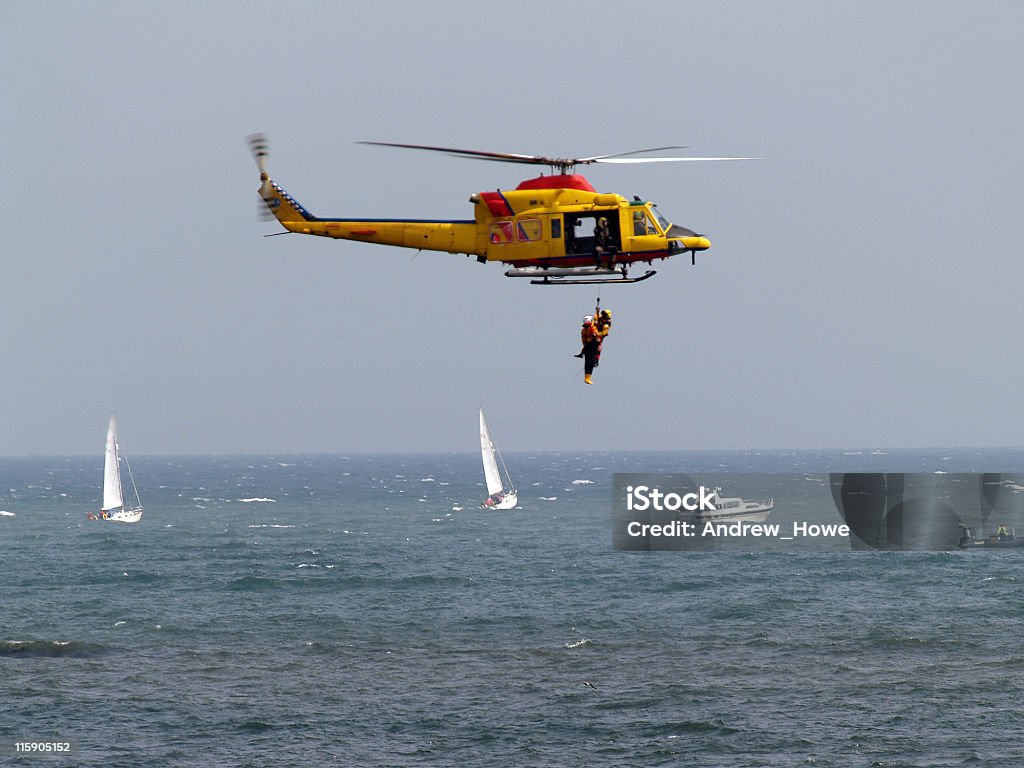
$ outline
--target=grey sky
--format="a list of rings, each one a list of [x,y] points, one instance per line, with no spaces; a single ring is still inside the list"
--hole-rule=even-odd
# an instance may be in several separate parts
[[[476,408],[483,404],[502,451],[1019,445],[1024,441],[1021,357],[1021,150],[1024,5],[1012,2],[745,2],[391,3],[64,3],[7,1],[0,8],[0,204],[2,418],[0,454],[100,454],[108,411],[116,409],[128,455],[241,452],[471,451],[476,447]],[[714,246],[691,267],[686,257],[664,263],[650,282],[600,291],[616,320],[592,388],[577,376],[578,325],[598,294],[593,287],[541,288],[503,277],[503,267],[454,256],[297,236],[261,237],[277,227],[255,219],[258,179],[243,139],[254,130],[269,134],[271,175],[316,215],[470,218],[470,193],[515,186],[531,169],[355,144],[366,139],[527,153],[581,156],[684,143],[697,155],[758,155],[760,162],[596,167],[585,174],[598,189],[653,199],[670,219],[708,235]]]

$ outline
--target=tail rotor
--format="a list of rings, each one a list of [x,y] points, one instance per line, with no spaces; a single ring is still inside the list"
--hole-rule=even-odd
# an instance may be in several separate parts
[[[266,169],[267,160],[269,156],[269,143],[266,135],[262,133],[248,134],[246,139],[260,174],[261,185],[258,191],[260,199],[259,218],[267,220],[277,220],[290,230],[292,222],[309,221],[316,219],[308,211],[284,190],[281,186],[271,179]]]
[[[254,133],[247,136],[247,142],[260,173],[260,178],[265,187],[269,178],[266,168],[266,162],[269,155],[269,143],[266,135],[262,133]],[[261,221],[273,221],[275,217],[264,196],[260,193],[260,198],[257,204],[257,219]]]
[[[255,161],[260,172],[261,180],[266,180],[266,161],[269,154],[269,146],[267,136],[262,133],[254,133],[247,136],[247,140]]]

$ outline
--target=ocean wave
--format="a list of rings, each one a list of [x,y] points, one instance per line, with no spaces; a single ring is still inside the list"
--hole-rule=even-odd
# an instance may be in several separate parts
[[[15,514],[15,513],[3,510],[0,510],[0,516],[11,517],[17,516]]]
[[[278,726],[258,720],[247,720],[239,725],[239,730],[245,733],[260,733],[271,730]]]
[[[584,638],[577,641],[564,643],[564,647],[567,649],[574,649],[593,645],[593,642],[589,639]]]
[[[253,529],[270,528],[289,529],[296,528],[296,525],[292,524],[252,524],[247,527]]]
[[[100,644],[76,641],[16,640],[0,640],[0,658],[9,657],[43,658],[62,657],[93,657],[105,653],[110,649]]]
[[[262,497],[250,497],[237,500],[241,503],[277,503],[275,499]]]

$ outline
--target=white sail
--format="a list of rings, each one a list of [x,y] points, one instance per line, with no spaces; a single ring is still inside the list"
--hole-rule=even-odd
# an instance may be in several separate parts
[[[106,439],[102,511],[110,511],[122,507],[123,503],[118,452],[117,434],[115,417],[111,414]]]
[[[503,488],[495,454],[495,448],[492,440],[481,407],[480,412],[480,434],[483,468],[488,495],[499,493]]]
[[[481,407],[480,412],[480,433],[482,460],[488,494],[488,498],[482,506],[495,509],[511,509],[517,505],[517,494],[505,469],[507,488],[503,482],[498,466],[499,453],[493,442]]]

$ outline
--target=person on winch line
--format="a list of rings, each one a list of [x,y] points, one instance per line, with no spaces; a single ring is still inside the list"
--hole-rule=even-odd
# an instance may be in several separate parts
[[[588,385],[592,384],[592,374],[600,349],[601,339],[591,314],[584,317],[581,329],[581,338],[583,349],[579,356],[584,356],[584,382]]]

